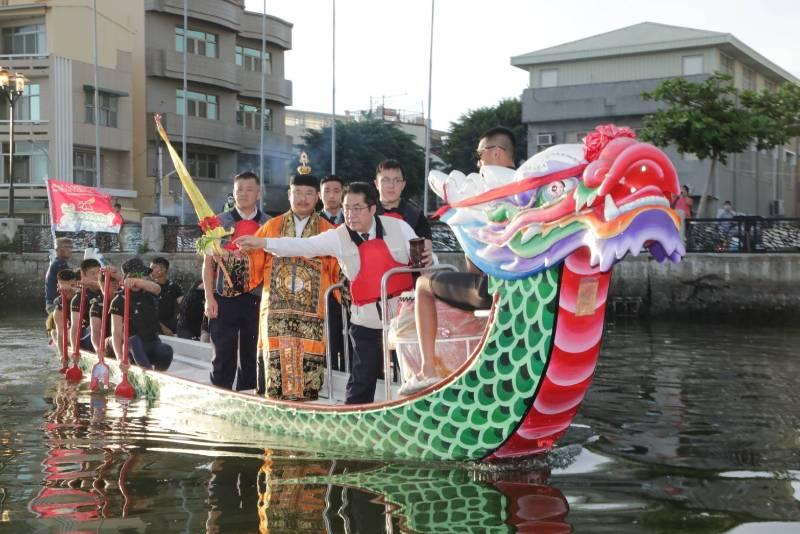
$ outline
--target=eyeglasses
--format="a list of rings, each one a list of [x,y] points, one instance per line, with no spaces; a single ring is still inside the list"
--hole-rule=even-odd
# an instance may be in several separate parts
[[[369,209],[370,206],[346,206],[346,205],[342,207],[342,208],[344,212],[353,213],[359,213],[363,211],[364,210]]]
[[[480,148],[475,151],[475,155],[478,160],[480,160],[484,152],[491,149],[498,148],[504,151],[508,150],[504,147],[504,146],[496,144],[497,145],[489,145],[482,148],[483,149]]]
[[[405,179],[399,178],[380,178],[379,182],[381,186],[386,186],[399,185],[403,183]]]

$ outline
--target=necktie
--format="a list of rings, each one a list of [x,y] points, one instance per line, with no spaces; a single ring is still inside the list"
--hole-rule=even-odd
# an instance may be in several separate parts
[[[360,235],[364,241],[368,241],[369,239],[369,233],[361,233]]]

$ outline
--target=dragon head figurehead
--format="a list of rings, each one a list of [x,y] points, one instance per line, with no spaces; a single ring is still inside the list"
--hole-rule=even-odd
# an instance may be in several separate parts
[[[577,250],[588,248],[592,265],[606,272],[629,252],[636,255],[645,247],[659,262],[667,258],[677,262],[685,253],[678,214],[670,208],[670,200],[679,190],[678,177],[673,165],[661,150],[649,144],[637,141],[633,130],[603,124],[585,137],[582,144],[567,144],[553,146],[533,156],[515,171],[501,167],[487,166],[467,176],[455,170],[449,176],[435,170],[428,178],[432,189],[449,204],[442,217],[452,228],[468,256],[481,270],[503,279],[517,279],[529,276],[558,263]]]

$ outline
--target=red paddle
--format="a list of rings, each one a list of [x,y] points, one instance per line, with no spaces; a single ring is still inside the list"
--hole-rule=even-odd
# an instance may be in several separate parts
[[[133,398],[135,393],[133,388],[128,381],[127,372],[129,368],[129,330],[130,308],[130,288],[125,286],[124,295],[125,301],[124,305],[123,328],[123,349],[121,357],[120,368],[122,376],[122,381],[116,386],[115,393],[118,397]]]
[[[101,319],[100,340],[97,350],[98,362],[93,366],[91,374],[91,391],[97,391],[101,383],[105,389],[109,389],[109,384],[110,370],[104,360],[105,352],[105,344],[107,329],[107,316],[109,304],[111,297],[110,293],[111,279],[112,274],[106,269],[104,269],[104,275],[103,302]]]
[[[81,295],[78,320],[74,342],[73,359],[73,367],[66,371],[66,380],[73,382],[79,382],[82,380],[83,376],[82,372],[78,366],[80,359],[80,342],[82,330],[83,317],[84,317],[86,301],[86,287],[84,286],[81,290]]]
[[[68,313],[68,302],[66,290],[60,288],[59,292],[61,296],[62,316],[62,345],[61,356],[62,368],[58,371],[61,373],[67,373],[69,359],[68,355],[69,345],[69,339],[68,326],[69,322]]]

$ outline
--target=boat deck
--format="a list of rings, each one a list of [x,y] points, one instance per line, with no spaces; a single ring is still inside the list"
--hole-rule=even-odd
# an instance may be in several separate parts
[[[210,385],[211,362],[213,357],[213,346],[209,343],[166,336],[161,336],[161,340],[174,348],[173,361],[166,373],[175,376],[204,384]],[[323,385],[319,400],[310,402],[319,404],[332,405],[344,404],[346,387],[349,373],[332,370],[333,393],[332,397],[328,384]],[[375,396],[376,402],[385,400],[385,389],[383,380],[378,380]],[[393,398],[398,398],[399,384],[392,384]],[[256,395],[255,390],[242,392]]]

